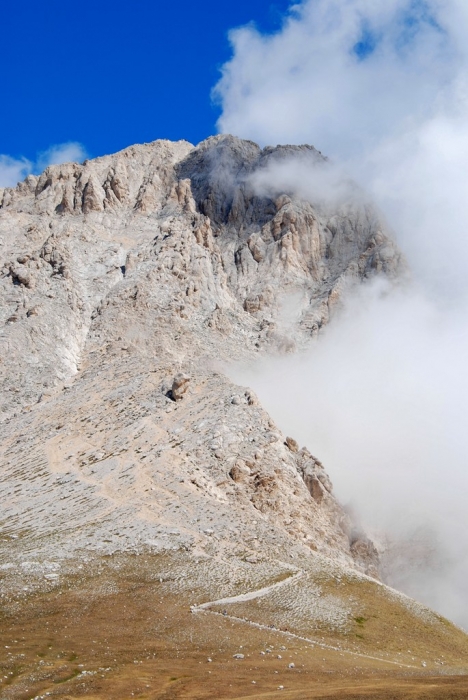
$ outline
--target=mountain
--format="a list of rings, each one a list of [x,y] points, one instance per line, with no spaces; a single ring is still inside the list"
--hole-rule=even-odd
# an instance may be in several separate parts
[[[395,279],[404,272],[404,261],[372,205],[359,192],[323,202],[320,193],[306,200],[284,187],[259,188],[257,177],[300,158],[319,178],[329,162],[311,146],[266,148],[229,136],[216,136],[195,147],[186,142],[155,141],[89,161],[52,166],[12,188],[0,190],[0,324],[1,566],[7,614],[19,625],[38,618],[38,596],[90,597],[90,581],[102,580],[129,605],[134,576],[160,601],[181,616],[177,593],[192,604],[191,620],[219,613],[227,619],[247,619],[295,639],[320,644],[332,655],[345,648],[358,659],[411,668],[462,667],[458,660],[467,648],[465,635],[432,612],[379,583],[378,550],[334,497],[331,482],[320,460],[279,430],[251,390],[229,380],[229,364],[302,349],[315,339],[349,290],[379,274]],[[11,699],[33,684],[31,666],[8,686]],[[368,638],[361,633],[370,618],[373,598],[384,612]],[[395,645],[387,638],[389,629],[415,647],[408,656],[405,641]],[[153,593],[153,581],[169,582],[164,592]],[[297,596],[303,607],[291,612],[290,602]],[[421,661],[421,644],[432,647]],[[273,607],[266,602],[282,593]],[[226,606],[240,610],[229,616]]]

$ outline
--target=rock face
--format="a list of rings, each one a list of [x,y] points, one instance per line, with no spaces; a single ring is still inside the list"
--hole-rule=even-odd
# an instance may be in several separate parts
[[[0,382],[0,442],[3,456],[0,477],[4,500],[3,527],[8,534],[23,533],[24,547],[100,548],[105,551],[147,543],[163,548],[175,539],[188,547],[206,546],[207,538],[222,547],[246,546],[254,552],[259,543],[291,539],[291,545],[320,551],[364,570],[375,565],[373,547],[351,541],[352,524],[333,496],[331,484],[319,460],[280,433],[250,390],[235,386],[221,373],[224,363],[302,347],[329,321],[333,307],[350,286],[377,274],[398,275],[403,261],[370,205],[349,203],[321,209],[287,191],[267,197],[256,192],[251,175],[278,160],[306,156],[319,170],[325,159],[311,147],[260,148],[254,143],[220,135],[193,146],[186,142],[157,141],[84,163],[51,166],[39,177],[30,176],[14,189],[0,190]]]

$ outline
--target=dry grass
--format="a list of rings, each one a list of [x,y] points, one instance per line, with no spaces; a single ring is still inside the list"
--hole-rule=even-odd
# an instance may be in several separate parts
[[[417,616],[370,582],[321,580],[314,583],[312,574],[302,578],[298,588],[283,586],[279,602],[274,595],[241,604],[252,620],[256,614],[261,623],[280,625],[281,616],[319,586],[322,596],[352,600],[353,615],[343,629],[318,627],[306,620],[310,637],[341,645],[341,652],[319,647],[271,629],[263,629],[220,615],[190,612],[190,605],[220,591],[220,586],[191,576],[187,566],[185,586],[181,581],[181,557],[148,557],[104,558],[87,564],[86,571],[63,576],[54,588],[24,596],[21,592],[4,596],[1,616],[0,645],[1,700],[24,700],[37,697],[70,699],[153,700],[287,697],[292,698],[393,698],[468,698],[468,677],[462,674],[461,659],[468,658],[467,637],[447,623],[434,623]],[[397,660],[408,661],[406,647],[415,658],[424,651],[429,667],[421,668],[418,656],[413,670],[345,652],[345,648]],[[237,604],[230,606],[229,615],[240,612]],[[434,662],[443,656],[445,665],[435,667]],[[233,659],[235,653],[245,654],[242,660]],[[260,585],[266,584],[262,573]]]

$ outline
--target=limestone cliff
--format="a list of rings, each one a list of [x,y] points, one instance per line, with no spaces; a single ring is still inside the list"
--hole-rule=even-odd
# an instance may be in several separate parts
[[[156,141],[93,160],[50,167],[39,177],[30,176],[14,189],[0,190],[0,382],[2,464],[0,481],[5,504],[1,526],[8,536],[23,535],[22,546],[28,549],[54,547],[69,551],[89,547],[105,551],[144,546],[163,548],[167,546],[241,548],[254,558],[263,547],[290,540],[291,546],[320,552],[375,574],[376,555],[371,543],[353,534],[353,525],[333,496],[331,484],[319,460],[280,433],[250,390],[234,386],[223,374],[224,363],[302,347],[328,322],[334,305],[348,288],[376,274],[398,275],[402,259],[371,206],[357,200],[323,208],[282,190],[267,197],[256,192],[251,176],[275,160],[306,156],[319,172],[325,159],[311,147],[259,148],[255,143],[218,135],[194,147],[186,142]],[[285,325],[284,309],[292,299],[295,312]]]

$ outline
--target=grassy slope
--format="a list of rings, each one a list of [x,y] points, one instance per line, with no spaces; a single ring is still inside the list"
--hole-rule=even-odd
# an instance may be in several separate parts
[[[222,562],[209,558],[190,559],[185,555],[113,557],[89,561],[44,587],[29,584],[29,591],[3,587],[0,635],[0,698],[7,700],[46,697],[101,699],[211,698],[274,697],[280,692],[290,698],[468,698],[468,638],[452,624],[372,582],[317,563],[292,583],[272,590],[269,595],[242,603],[234,603],[209,612],[191,613],[190,605],[254,589],[284,579],[282,565],[253,565],[237,560]],[[230,616],[243,617],[265,626],[264,628],[236,620]],[[305,636],[316,643],[308,643],[291,635]],[[244,653],[244,659],[233,659],[235,653]]]

